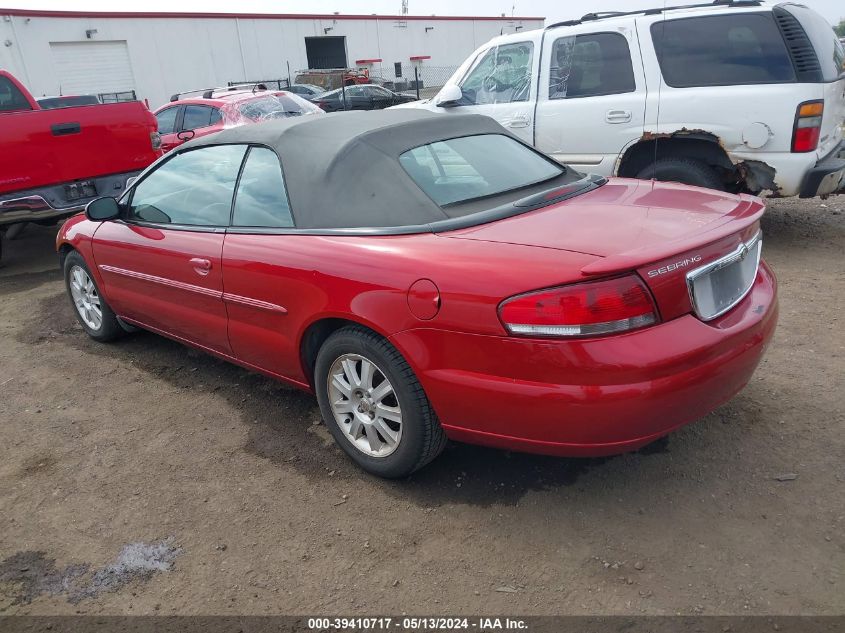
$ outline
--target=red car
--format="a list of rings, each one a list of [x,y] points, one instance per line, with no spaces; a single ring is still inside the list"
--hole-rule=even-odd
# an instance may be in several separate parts
[[[88,202],[102,195],[120,195],[129,181],[162,155],[155,119],[145,104],[137,101],[109,104],[95,104],[79,103],[79,97],[67,97],[74,103],[41,105],[19,81],[8,72],[0,69],[0,237],[6,230],[15,231],[26,222],[51,224],[82,211]]]
[[[435,458],[447,438],[515,450],[570,456],[606,455],[636,449],[709,412],[736,394],[749,380],[774,332],[777,318],[776,281],[761,257],[760,218],[765,209],[760,199],[668,183],[583,176],[556,163],[509,134],[492,119],[472,114],[443,117],[411,109],[307,117],[240,127],[188,143],[151,166],[119,201],[102,197],[64,225],[57,242],[72,303],[83,329],[97,341],[117,338],[130,325],[157,332],[316,394],[325,422],[340,445],[362,468],[384,477],[403,477]]]
[[[202,96],[181,98],[188,93],[172,95],[171,102],[159,108],[154,113],[158,123],[158,130],[162,140],[162,148],[166,152],[195,137],[200,137],[231,127],[274,119],[324,113],[321,109],[298,95],[285,91],[268,91],[260,85],[250,85],[249,87],[235,86],[227,88],[206,89],[201,91]]]

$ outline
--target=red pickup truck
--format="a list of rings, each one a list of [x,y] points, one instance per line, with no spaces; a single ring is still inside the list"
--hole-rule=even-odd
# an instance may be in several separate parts
[[[87,202],[101,195],[117,196],[126,187],[127,181],[162,155],[155,117],[142,102],[129,102],[43,109],[24,86],[9,73],[0,68],[0,232],[22,222],[50,223],[81,211]]]

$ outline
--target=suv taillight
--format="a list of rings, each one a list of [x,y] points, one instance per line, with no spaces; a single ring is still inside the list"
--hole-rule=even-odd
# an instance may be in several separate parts
[[[159,150],[162,144],[160,135],[157,131],[150,133],[150,138],[153,151],[154,150]]]
[[[517,295],[502,302],[499,308],[499,317],[508,332],[512,334],[542,337],[580,337],[619,333],[651,325],[657,322],[658,314],[650,293],[640,278],[634,275],[581,283]]]
[[[824,108],[824,101],[819,100],[805,102],[799,105],[795,120],[792,144],[792,153],[802,153],[815,151],[818,145],[821,130]]]

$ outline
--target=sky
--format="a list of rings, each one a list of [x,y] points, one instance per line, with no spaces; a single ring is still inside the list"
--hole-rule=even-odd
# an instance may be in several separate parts
[[[266,13],[291,13],[398,14],[401,9],[401,0],[301,0],[294,2],[279,0],[238,0],[234,3],[224,0],[0,0],[0,6],[7,8],[67,10],[213,12]],[[575,18],[592,11],[621,11],[663,6],[662,0],[409,0],[409,13],[413,15],[500,15],[547,18],[547,24],[562,20]],[[845,17],[845,2],[841,0],[802,0],[802,4],[808,5],[824,16],[833,24]],[[667,0],[669,5],[688,4],[702,0]]]

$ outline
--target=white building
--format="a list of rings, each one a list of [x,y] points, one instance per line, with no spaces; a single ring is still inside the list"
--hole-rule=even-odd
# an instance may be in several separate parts
[[[347,15],[301,15],[82,12],[0,9],[0,68],[8,69],[23,81],[35,96],[66,94],[98,94],[134,91],[139,99],[147,99],[153,109],[164,103],[174,93],[244,81],[294,78],[298,69],[369,66],[374,73],[392,77],[395,63],[409,64],[412,58],[425,57],[424,66],[456,67],[476,48],[496,35],[543,27],[544,18]]]

